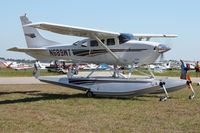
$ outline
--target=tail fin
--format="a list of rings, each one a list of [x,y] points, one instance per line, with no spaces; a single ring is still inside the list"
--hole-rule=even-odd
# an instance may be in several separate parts
[[[22,25],[25,37],[25,38],[27,45],[28,48],[38,48],[46,46],[54,45],[59,44],[59,43],[52,41],[48,40],[41,36],[41,35],[35,28],[29,27],[23,27],[24,25],[32,23],[26,16],[26,13],[24,16],[20,16],[20,18]]]

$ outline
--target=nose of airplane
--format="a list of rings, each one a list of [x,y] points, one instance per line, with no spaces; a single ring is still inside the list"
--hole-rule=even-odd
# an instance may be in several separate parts
[[[163,44],[159,44],[158,47],[158,51],[159,53],[163,53],[168,51],[172,49],[168,46]]]

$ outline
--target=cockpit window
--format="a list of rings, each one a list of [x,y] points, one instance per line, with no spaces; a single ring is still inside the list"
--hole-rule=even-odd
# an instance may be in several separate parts
[[[78,41],[72,44],[75,46],[87,47],[87,40],[85,39],[86,40]]]
[[[126,33],[122,33],[118,36],[119,40],[119,44],[121,44],[126,42],[130,40],[133,40],[134,38],[135,37],[131,34]]]
[[[81,41],[78,41],[72,44],[75,46],[77,46],[80,42]]]

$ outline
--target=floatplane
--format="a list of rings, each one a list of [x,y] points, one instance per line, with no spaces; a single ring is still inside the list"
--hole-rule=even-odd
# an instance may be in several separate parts
[[[135,65],[140,66],[146,64],[146,65],[155,62],[158,57],[165,52],[169,51],[170,49],[167,45],[156,42],[150,41],[151,38],[174,38],[178,35],[166,34],[134,34],[114,32],[100,30],[80,27],[43,22],[33,23],[25,15],[20,17],[26,41],[28,48],[22,48],[14,47],[7,50],[12,51],[23,52],[41,61],[64,60],[75,63],[88,63],[99,64],[104,63],[109,65],[113,65],[113,74],[109,76],[91,76],[96,71],[94,70],[88,75],[84,77],[76,77],[70,74],[60,77],[61,76],[53,77],[39,77],[38,79],[41,81],[64,86],[69,86],[73,88],[85,91],[88,97],[94,96],[113,97],[130,97],[153,93],[163,93],[166,95],[160,98],[161,102],[165,100],[169,97],[168,92],[175,91],[185,87],[186,85],[186,80],[163,78],[155,78],[155,77],[149,68],[151,76],[144,78],[137,78],[131,77],[131,73],[133,70]],[[76,42],[72,44],[64,44],[45,39],[38,31],[37,29],[44,30],[64,35],[73,36],[84,37],[85,39]],[[125,76],[120,73],[117,66],[124,66],[127,65],[133,66],[130,69],[129,76]]]

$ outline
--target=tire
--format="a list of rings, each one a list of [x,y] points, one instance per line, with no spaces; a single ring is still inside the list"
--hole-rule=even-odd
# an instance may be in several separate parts
[[[92,92],[88,90],[86,93],[86,96],[90,98],[93,97],[93,93]]]
[[[159,100],[160,101],[162,102],[167,100],[167,97],[163,96],[161,96]]]

